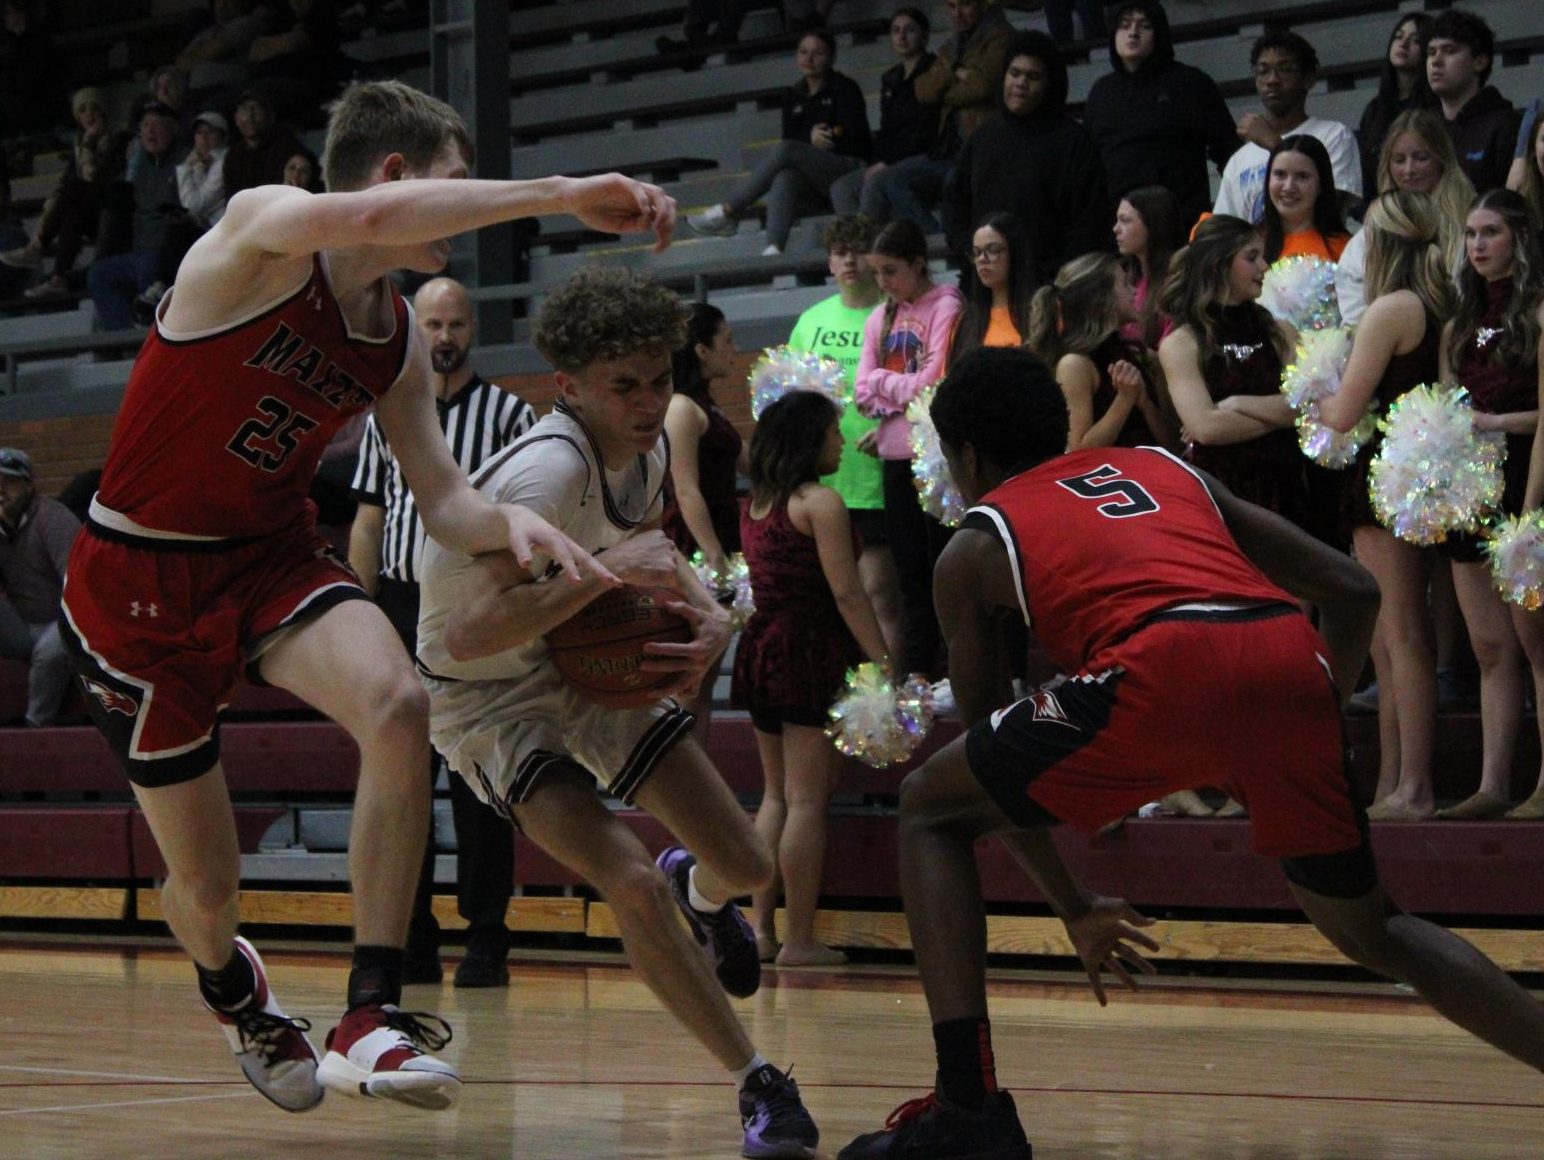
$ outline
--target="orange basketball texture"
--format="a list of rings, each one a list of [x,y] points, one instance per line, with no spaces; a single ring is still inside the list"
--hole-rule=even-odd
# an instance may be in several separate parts
[[[605,593],[546,634],[552,659],[567,682],[587,699],[605,707],[627,708],[649,704],[649,692],[666,687],[680,678],[678,673],[645,671],[640,666],[646,656],[644,645],[650,642],[686,643],[694,639],[690,622],[662,607],[667,602],[681,601],[681,595],[671,589],[628,585]]]

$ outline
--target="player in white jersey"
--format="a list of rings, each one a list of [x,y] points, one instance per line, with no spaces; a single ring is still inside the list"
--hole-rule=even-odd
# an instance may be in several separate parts
[[[546,299],[532,341],[555,368],[560,395],[554,411],[481,470],[472,484],[487,497],[516,497],[588,550],[623,582],[677,588],[685,598],[671,607],[694,625],[694,640],[684,644],[650,644],[649,670],[680,674],[657,701],[641,709],[599,709],[568,687],[552,662],[543,636],[605,590],[604,579],[553,582],[519,566],[509,551],[470,557],[432,543],[425,549],[417,659],[430,695],[432,737],[452,768],[534,842],[584,877],[611,903],[631,963],[662,1002],[738,1081],[746,1157],[813,1157],[819,1133],[800,1100],[796,1084],[756,1052],[725,996],[754,994],[761,974],[753,933],[730,899],[766,885],[774,873],[771,855],[702,749],[688,736],[692,718],[673,698],[693,692],[728,642],[728,620],[658,527],[669,456],[662,425],[672,392],[670,352],[685,341],[685,308],[675,294],[625,271],[590,268]],[[671,846],[655,862],[632,829],[599,799],[594,782],[657,817],[691,850]],[[691,936],[676,919],[677,907],[687,917]]]

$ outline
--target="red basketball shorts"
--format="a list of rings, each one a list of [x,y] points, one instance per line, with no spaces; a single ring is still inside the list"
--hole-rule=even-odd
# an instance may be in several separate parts
[[[1223,789],[1249,809],[1256,853],[1286,858],[1346,852],[1364,844],[1358,811],[1351,800],[1338,700],[1317,633],[1294,607],[1275,606],[1224,613],[1173,613],[1155,620],[1097,658],[1096,664],[1049,691],[1038,692],[999,711],[967,734],[967,756],[976,777],[1011,818],[1027,826],[1060,819],[1090,833],[1176,790],[1209,786]]]
[[[346,600],[366,597],[353,572],[308,522],[298,522],[280,533],[232,546],[189,549],[188,543],[133,539],[89,525],[77,539],[69,560],[62,602],[62,628],[93,719],[137,785],[156,787],[194,779],[219,761],[218,719],[242,670],[265,637]]]

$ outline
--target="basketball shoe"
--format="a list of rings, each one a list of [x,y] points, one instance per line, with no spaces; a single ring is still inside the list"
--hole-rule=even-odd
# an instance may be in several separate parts
[[[323,1086],[347,1095],[388,1099],[426,1110],[445,1110],[458,1101],[462,1084],[454,1068],[425,1051],[438,1051],[452,1040],[450,1025],[438,1017],[420,1012],[403,1012],[393,1005],[367,1004],[348,1012],[326,1038],[327,1053],[317,1073]]]
[[[739,1094],[739,1105],[744,1133],[742,1156],[756,1160],[798,1160],[815,1156],[819,1138],[819,1130],[802,1103],[798,1087],[790,1076],[769,1065],[756,1070],[746,1081]]]
[[[716,975],[727,994],[739,998],[750,997],[760,988],[761,967],[755,935],[750,925],[733,902],[726,903],[720,910],[710,913],[699,911],[690,903],[689,878],[691,869],[696,863],[696,857],[682,847],[671,846],[659,855],[657,862],[670,884],[675,901],[686,918],[696,940],[704,949],[714,965]]]
[[[250,942],[238,935],[234,945],[252,966],[255,982],[254,992],[239,1010],[220,1010],[205,1003],[220,1025],[247,1079],[265,1097],[285,1111],[304,1112],[318,1105],[326,1093],[317,1080],[318,1056],[304,1033],[312,1027],[307,1020],[287,1018],[273,997],[261,958]]]
[[[933,1094],[904,1103],[889,1115],[883,1130],[857,1137],[838,1154],[838,1160],[1032,1160],[1032,1150],[1020,1123],[1014,1102],[1007,1091],[989,1092],[981,1109],[974,1111],[946,1103]]]

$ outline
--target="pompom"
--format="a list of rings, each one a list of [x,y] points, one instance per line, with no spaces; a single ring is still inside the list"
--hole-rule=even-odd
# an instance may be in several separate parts
[[[807,390],[822,393],[836,401],[839,406],[845,406],[845,369],[838,361],[784,345],[767,349],[752,367],[748,377],[752,398],[752,414],[757,420],[772,402],[791,390]]]
[[[1498,434],[1476,432],[1469,393],[1460,386],[1421,384],[1403,395],[1391,405],[1378,427],[1385,433],[1382,447],[1370,466],[1369,487],[1371,505],[1380,522],[1399,538],[1421,546],[1441,543],[1451,532],[1477,532],[1481,521],[1499,505],[1503,488],[1501,468],[1506,452],[1504,439]]]
[[[690,558],[690,565],[703,585],[721,606],[729,610],[733,628],[737,631],[743,628],[755,610],[753,594],[747,562],[742,552],[730,554],[721,570],[716,571],[709,566],[704,553],[699,550]]]
[[[956,527],[966,512],[966,506],[950,475],[938,435],[929,412],[938,386],[934,384],[921,391],[907,407],[906,417],[910,424],[910,442],[913,453],[912,468],[914,479],[925,511],[949,527]]]
[[[840,752],[877,768],[907,759],[930,730],[934,716],[927,683],[914,675],[897,689],[877,664],[866,662],[847,672],[844,695],[829,709],[830,723],[825,731]]]
[[[1319,330],[1304,330],[1300,335],[1294,362],[1284,369],[1280,389],[1298,415],[1296,421],[1300,444],[1305,454],[1323,466],[1339,470],[1351,466],[1361,448],[1376,432],[1377,414],[1367,411],[1350,433],[1341,433],[1323,423],[1319,416],[1322,403],[1338,392],[1352,346],[1351,332],[1346,328],[1337,326]]]
[[[1535,510],[1522,516],[1504,518],[1492,532],[1486,547],[1490,557],[1492,575],[1504,599],[1529,611],[1537,611],[1544,606],[1544,511]]]
[[[1260,302],[1274,317],[1288,323],[1300,331],[1319,330],[1341,326],[1341,318],[1334,285],[1335,265],[1313,256],[1300,255],[1280,259],[1271,266],[1265,275]]]

